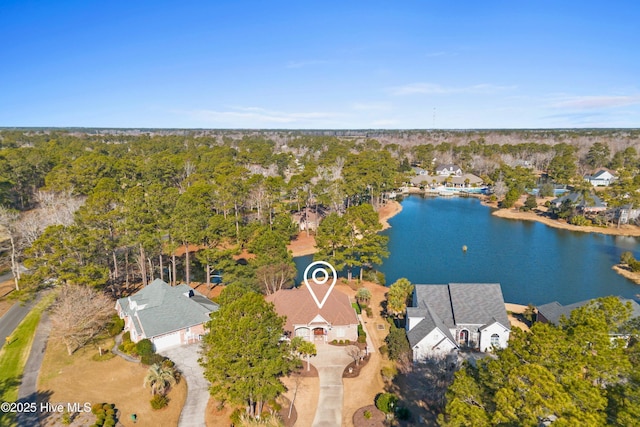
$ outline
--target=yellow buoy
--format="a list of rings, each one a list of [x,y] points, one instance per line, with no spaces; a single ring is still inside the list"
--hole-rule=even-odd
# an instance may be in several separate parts
[[[466,245],[463,245],[462,248],[463,252],[467,252],[467,248],[468,249]]]

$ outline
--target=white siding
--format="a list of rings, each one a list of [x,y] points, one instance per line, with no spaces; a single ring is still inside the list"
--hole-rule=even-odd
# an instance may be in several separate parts
[[[496,322],[490,325],[484,329],[480,332],[480,350],[484,352],[491,350],[491,336],[496,333],[499,337],[499,348],[507,348],[510,331],[504,327],[500,324]]]
[[[432,357],[443,357],[457,347],[437,328],[432,331],[415,346],[413,348],[413,355],[414,361],[420,361]]]
[[[181,335],[179,331],[172,333],[156,337],[152,339],[157,352],[161,351],[165,349],[181,345],[182,344],[181,339]]]

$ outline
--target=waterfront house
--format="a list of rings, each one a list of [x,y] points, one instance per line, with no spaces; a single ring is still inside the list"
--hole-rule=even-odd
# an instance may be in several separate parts
[[[273,303],[276,311],[281,316],[286,316],[285,335],[289,338],[300,336],[306,340],[313,341],[327,342],[335,340],[345,340],[356,341],[358,337],[358,319],[349,296],[334,288],[321,308],[317,305],[306,285],[291,289],[283,289],[267,296],[266,300]],[[319,301],[323,299],[330,286],[316,284],[310,281],[310,285]]]
[[[411,183],[416,186],[428,186],[434,188],[443,185],[452,186],[456,188],[464,188],[481,186],[483,184],[483,180],[475,175],[468,173],[458,176],[438,175],[433,176],[429,175],[417,175],[411,178]]]
[[[581,192],[570,192],[558,198],[551,200],[550,204],[552,208],[560,208],[564,202],[569,202],[579,213],[596,213],[605,211],[607,207],[605,202],[598,196],[594,192],[587,195]]]
[[[130,332],[132,342],[137,342],[146,338],[153,342],[156,351],[199,341],[205,333],[204,324],[210,320],[210,314],[218,310],[219,306],[185,284],[173,287],[159,279],[155,279],[152,283],[130,296],[117,300],[115,308],[120,318],[124,319],[125,323],[124,330]]]
[[[413,352],[413,361],[420,361],[430,358],[439,358],[459,349],[471,349],[485,352],[497,348],[506,348],[509,337],[510,328],[500,284],[494,283],[485,284],[473,283],[452,283],[448,284],[428,285],[420,284],[415,286],[411,307],[406,308],[406,327],[408,339]]]
[[[594,186],[608,186],[617,179],[613,171],[605,168],[600,168],[593,173],[584,176],[584,179]]]
[[[445,164],[437,167],[436,168],[436,175],[449,176],[461,176],[463,173],[462,169],[457,165],[453,164]]]
[[[634,207],[633,204],[628,204],[613,208],[607,210],[607,218],[610,218],[612,222],[619,224],[627,224],[636,222],[640,217],[640,207]]]
[[[594,301],[593,299],[591,300],[587,300],[563,306],[559,302],[555,301],[537,307],[537,313],[536,320],[540,322],[553,324],[558,326],[562,317],[569,318],[572,311],[577,308],[582,307]],[[635,318],[640,316],[640,306],[635,300],[619,297],[618,297],[621,303],[626,305],[628,303],[631,307],[631,318]]]

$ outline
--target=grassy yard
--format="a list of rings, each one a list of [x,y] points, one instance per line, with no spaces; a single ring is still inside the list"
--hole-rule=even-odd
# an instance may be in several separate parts
[[[178,422],[179,415],[186,399],[187,383],[183,380],[168,393],[169,403],[168,407],[157,411],[152,409],[149,402],[152,397],[149,388],[143,388],[143,380],[148,368],[142,364],[128,362],[117,356],[107,360],[95,360],[100,348],[111,349],[114,340],[110,338],[84,346],[69,357],[64,345],[59,342],[49,342],[38,379],[38,392],[48,397],[49,402],[67,402],[114,403],[119,412],[119,426],[134,426],[130,418],[131,414],[137,414],[136,426],[175,426]],[[43,426],[60,425],[60,415],[54,414],[43,420]],[[84,418],[78,418],[71,426],[82,426],[87,425]]]

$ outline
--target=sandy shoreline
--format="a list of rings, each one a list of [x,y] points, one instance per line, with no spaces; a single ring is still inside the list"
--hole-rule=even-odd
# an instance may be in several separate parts
[[[317,252],[315,245],[315,239],[313,234],[307,235],[306,231],[301,231],[293,241],[291,241],[287,247],[292,253],[293,257],[311,255]],[[379,220],[382,225],[382,230],[390,228],[388,220],[402,211],[402,207],[400,203],[396,201],[389,201],[387,204],[380,208],[379,213]]]
[[[637,284],[640,284],[640,272],[632,272],[624,268],[619,264],[612,266],[612,268],[615,272],[632,281]]]
[[[608,228],[589,226],[574,226],[563,221],[555,220],[541,216],[533,212],[516,211],[511,209],[500,209],[492,212],[492,215],[502,218],[509,219],[534,221],[542,223],[551,227],[573,231],[592,233],[598,233],[610,235],[640,237],[640,227],[627,225],[624,225],[619,228]]]

